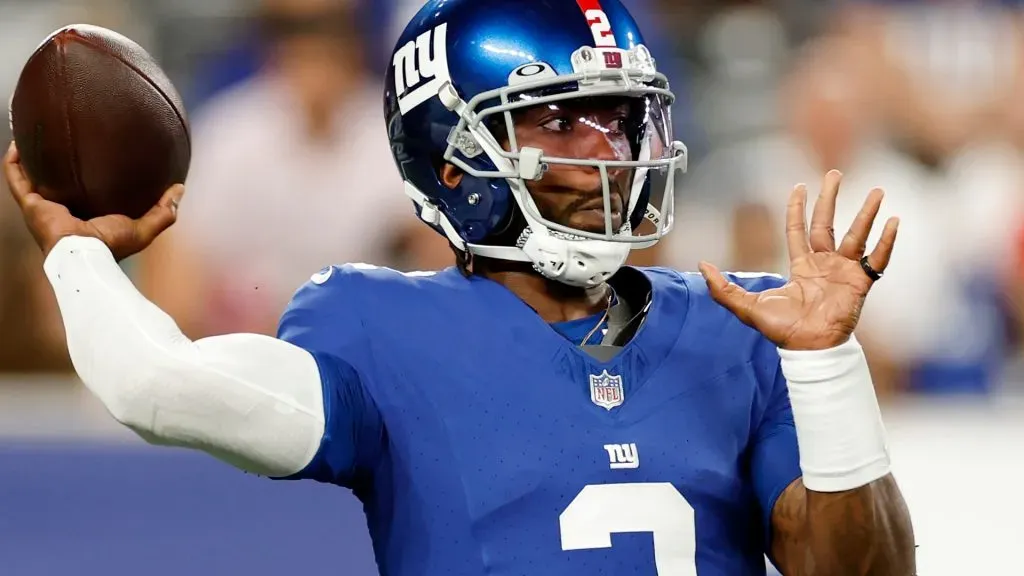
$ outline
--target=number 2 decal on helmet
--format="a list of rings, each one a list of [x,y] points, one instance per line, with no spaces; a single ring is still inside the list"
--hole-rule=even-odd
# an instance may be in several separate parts
[[[591,29],[594,39],[595,47],[615,47],[617,46],[613,31],[609,20],[602,8],[599,0],[577,0],[577,3],[584,14]]]

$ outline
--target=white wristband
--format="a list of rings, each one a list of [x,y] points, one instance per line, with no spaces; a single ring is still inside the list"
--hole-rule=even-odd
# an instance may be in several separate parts
[[[857,488],[890,474],[890,462],[884,426],[865,356],[858,342],[852,336],[847,342],[828,350],[806,351],[779,350],[782,371],[787,380],[799,447],[803,482],[807,489],[819,492],[838,492]]]

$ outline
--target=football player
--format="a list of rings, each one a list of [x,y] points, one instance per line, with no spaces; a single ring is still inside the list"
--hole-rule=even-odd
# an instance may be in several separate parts
[[[863,300],[888,263],[897,223],[887,221],[878,246],[866,255],[865,243],[882,198],[872,190],[851,229],[836,246],[831,223],[840,174],[829,172],[807,228],[804,186],[792,192],[787,227],[791,277],[727,274],[702,263],[702,275],[623,266],[630,249],[653,245],[672,225],[672,184],[685,167],[685,147],[672,139],[669,109],[674,96],[620,0],[430,0],[409,24],[394,52],[383,98],[393,154],[421,218],[450,241],[460,265],[437,273],[406,274],[365,265],[326,267],[301,288],[281,319],[279,339],[239,333],[189,342],[171,319],[140,295],[115,262],[142,249],[172,221],[184,188],[175,186],[148,215],[135,222],[114,215],[83,223],[33,192],[12,145],[4,172],[45,257],[45,271],[57,294],[76,371],[114,417],[151,443],[197,448],[244,470],[274,478],[318,480],[350,488],[364,502],[379,568],[386,575],[507,575],[656,574],[660,576],[765,574],[765,553],[785,575],[914,574],[914,542],[909,514],[892,474],[882,421],[863,353],[852,335]]]

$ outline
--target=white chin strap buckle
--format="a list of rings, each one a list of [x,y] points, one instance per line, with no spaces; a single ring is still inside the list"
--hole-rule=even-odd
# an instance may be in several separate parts
[[[521,248],[539,273],[548,278],[569,285],[583,287],[597,286],[608,280],[625,262],[630,250],[629,244],[596,240],[564,238],[552,235],[544,231],[529,233]]]

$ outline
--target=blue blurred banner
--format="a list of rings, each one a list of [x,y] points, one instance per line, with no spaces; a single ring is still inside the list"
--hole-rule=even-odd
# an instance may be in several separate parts
[[[343,488],[304,482],[276,482],[243,474],[207,456],[178,450],[137,447],[94,447],[28,444],[0,446],[0,575],[5,576],[165,576],[318,574],[377,575],[361,504]]]

